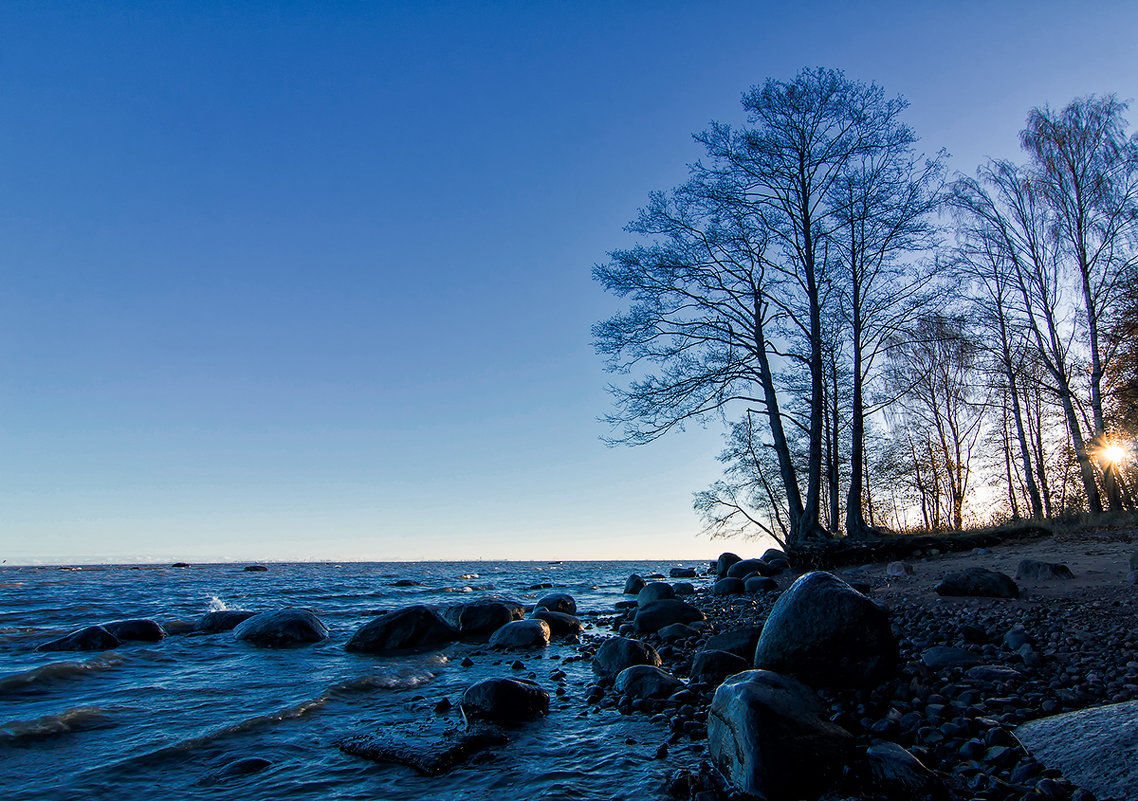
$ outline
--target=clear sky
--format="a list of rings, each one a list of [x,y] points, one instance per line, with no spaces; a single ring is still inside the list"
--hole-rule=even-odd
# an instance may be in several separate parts
[[[618,308],[589,278],[592,265],[629,240],[621,230],[650,191],[676,185],[699,152],[689,136],[712,120],[739,121],[741,92],[769,76],[789,80],[803,67],[837,67],[911,101],[908,117],[928,150],[949,149],[953,168],[971,172],[984,155],[1017,156],[1017,132],[1030,107],[1094,92],[1138,97],[1138,3],[571,2],[56,3],[44,1],[0,5],[0,560],[26,561],[500,558],[713,558],[725,544],[701,539],[690,496],[717,476],[718,428],[696,429],[638,449],[604,447],[605,375],[591,348],[589,326]]]

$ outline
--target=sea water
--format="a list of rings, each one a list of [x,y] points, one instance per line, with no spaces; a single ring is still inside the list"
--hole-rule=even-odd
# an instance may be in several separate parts
[[[667,572],[679,562],[438,562],[420,563],[268,564],[266,572],[245,572],[241,565],[33,567],[0,567],[0,783],[6,799],[333,799],[636,799],[658,797],[668,772],[699,759],[680,745],[662,759],[655,753],[668,734],[641,715],[626,716],[585,703],[592,666],[574,644],[556,642],[544,650],[498,653],[481,643],[457,642],[426,653],[393,657],[350,654],[343,647],[355,630],[381,612],[415,604],[450,605],[493,595],[530,603],[553,591],[574,595],[588,641],[609,635],[613,610],[629,573]],[[457,705],[466,686],[492,676],[532,677],[551,693],[550,715],[512,731],[511,741],[442,775],[424,776],[407,766],[377,763],[342,753],[334,743],[348,734],[401,731],[431,742],[463,724]],[[285,649],[258,648],[235,639],[231,632],[206,636],[174,635],[156,643],[127,643],[107,652],[39,652],[36,646],[84,626],[132,618],[187,622],[215,609],[269,610],[288,607],[311,609],[330,627],[330,638],[317,644]],[[224,767],[247,757],[268,760],[269,766],[251,774],[227,774]],[[447,698],[456,708],[439,714],[434,706]],[[561,697],[551,673],[566,673]],[[400,579],[420,582],[414,586],[392,586]],[[468,655],[474,666],[459,664]]]

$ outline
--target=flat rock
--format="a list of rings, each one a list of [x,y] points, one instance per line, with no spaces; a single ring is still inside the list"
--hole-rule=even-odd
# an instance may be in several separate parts
[[[935,591],[942,596],[964,597],[968,596],[1004,598],[1019,598],[1019,589],[1012,578],[1003,573],[979,567],[974,567],[950,573],[935,587]]]
[[[394,724],[381,731],[352,735],[340,739],[334,743],[344,753],[382,763],[395,763],[410,767],[423,775],[440,775],[463,763],[475,754],[490,747],[507,743],[509,739],[505,732],[493,726],[478,726],[462,731],[449,731],[434,740],[425,739],[420,728],[412,724]]]
[[[935,670],[957,667],[970,667],[978,665],[982,660],[977,654],[966,649],[952,646],[933,646],[922,651],[921,658],[926,666]]]
[[[1045,766],[1061,770],[1065,778],[1102,798],[1133,798],[1138,782],[1138,700],[1085,709],[1030,721],[1019,726],[1014,731],[1015,736],[1034,757]]]
[[[910,563],[902,561],[895,561],[888,564],[886,568],[885,575],[889,577],[905,577],[914,573],[914,566]]]
[[[693,578],[697,576],[697,570],[692,567],[674,567],[669,570],[669,578]]]

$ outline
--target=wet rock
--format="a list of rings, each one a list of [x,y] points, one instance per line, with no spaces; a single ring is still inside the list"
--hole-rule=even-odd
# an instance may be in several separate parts
[[[146,619],[130,619],[108,623],[103,626],[111,635],[122,641],[133,641],[156,642],[165,638],[168,634],[161,625],[154,620]]]
[[[968,596],[1006,598],[1018,598],[1019,590],[1014,581],[1005,574],[984,568],[975,567],[954,572],[945,576],[934,589],[940,596]]]
[[[518,602],[499,599],[482,599],[468,603],[453,605],[441,610],[442,617],[464,637],[488,636],[510,622],[524,618],[525,612],[524,606]]]
[[[513,725],[537,718],[547,713],[549,708],[549,694],[534,681],[514,678],[492,678],[477,683],[468,688],[462,697],[461,708],[467,716],[491,721],[503,725]]]
[[[328,637],[329,629],[316,615],[306,610],[294,609],[284,609],[273,611],[263,612],[247,619],[234,628],[233,632],[236,639],[262,647],[286,647],[322,641]]]
[[[616,677],[613,687],[616,691],[633,699],[665,698],[685,688],[683,682],[658,667],[649,665],[634,665],[623,670]]]
[[[690,623],[706,619],[704,614],[696,607],[684,601],[676,599],[662,599],[651,603],[639,609],[634,618],[634,624],[637,630],[642,633],[653,633],[666,626],[675,623]]]
[[[757,645],[754,661],[754,667],[791,675],[814,687],[869,687],[880,683],[895,674],[899,656],[899,648],[886,612],[836,576],[822,571],[813,571],[802,576],[777,600],[768,617]]]
[[[979,664],[982,660],[977,654],[966,649],[952,646],[934,646],[921,651],[921,660],[926,666],[934,670],[944,669],[954,667],[971,667]]]
[[[744,593],[744,583],[740,578],[725,577],[716,581],[712,588],[712,595],[735,595]]]
[[[189,568],[191,564],[184,562],[176,562],[171,564],[171,568],[177,568],[182,569]]]
[[[583,633],[584,627],[578,617],[545,609],[536,609],[532,614],[532,618],[545,621],[548,625],[552,636],[564,636]]]
[[[718,558],[716,564],[716,575],[720,578],[726,576],[729,568],[734,564],[742,560],[740,556],[730,552],[724,552]],[[1138,567],[1133,568],[1138,570]]]
[[[36,650],[41,651],[97,651],[106,650],[117,647],[120,643],[119,639],[113,635],[104,626],[89,626],[71,633],[65,636],[40,645]]]
[[[742,579],[752,574],[757,574],[761,576],[774,576],[778,571],[766,562],[760,559],[748,559],[742,560],[732,565],[728,570],[726,576],[732,578]]]
[[[1075,578],[1072,572],[1065,564],[1043,562],[1024,558],[1018,565],[1015,580],[1062,580]]]
[[[448,731],[434,741],[427,741],[415,725],[399,724],[387,727],[381,732],[352,735],[340,739],[334,744],[344,753],[378,762],[406,765],[425,775],[436,775],[446,772],[463,763],[476,754],[490,747],[507,743],[510,738],[500,729],[491,725],[474,726],[464,731]]]
[[[489,645],[494,648],[511,649],[538,647],[544,647],[549,644],[551,629],[550,624],[541,619],[530,619],[510,622],[496,631],[489,640]]]
[[[718,650],[706,650],[697,654],[693,661],[691,671],[692,680],[717,685],[729,676],[748,670],[750,666],[750,662],[742,657],[730,652]]]
[[[826,708],[814,693],[794,679],[764,670],[751,670],[731,676],[717,689],[708,713],[708,750],[716,766],[736,790],[770,801],[796,801],[803,798],[815,798],[837,779],[853,751],[853,738],[847,731],[825,719]]]
[[[231,631],[239,624],[257,614],[256,612],[247,610],[220,610],[207,613],[197,620],[191,633],[200,634],[211,634]]]
[[[762,626],[744,626],[732,628],[708,638],[704,646],[704,650],[710,651],[714,650],[727,651],[747,660],[749,666],[753,661],[756,647],[762,632]]]
[[[401,588],[408,587],[421,586],[421,582],[411,579],[399,579],[389,584],[388,586]]]
[[[697,576],[697,572],[695,568],[689,567],[675,567],[670,569],[669,574],[669,578],[693,578]]]
[[[434,608],[422,605],[416,605],[387,613],[370,621],[358,629],[346,645],[348,651],[361,653],[384,654],[438,647],[457,638],[459,632],[445,620]]]
[[[622,637],[612,637],[605,640],[596,651],[593,660],[593,672],[602,677],[614,677],[627,668],[634,665],[644,665],[659,666],[663,663],[657,651],[646,643]]]
[[[565,593],[553,593],[538,600],[534,607],[535,610],[540,609],[545,609],[570,615],[575,615],[577,610],[575,600],[569,595]]]
[[[743,583],[744,592],[751,594],[771,592],[778,589],[778,585],[774,578],[760,576],[750,576]]]
[[[1076,711],[1030,721],[1017,727],[1013,733],[1034,758],[1045,765],[1059,769],[1067,779],[1101,798],[1132,798],[1138,783],[1138,700]]]
[[[638,606],[642,607],[659,600],[667,599],[671,599],[675,597],[674,588],[669,584],[665,582],[651,582],[646,584],[640,591],[637,596],[637,602]]]
[[[268,568],[266,566],[257,564],[259,565],[248,565],[243,568],[243,572],[252,573],[267,572]]]
[[[645,585],[643,578],[637,574],[631,574],[626,581],[623,592],[625,594],[637,594]]]

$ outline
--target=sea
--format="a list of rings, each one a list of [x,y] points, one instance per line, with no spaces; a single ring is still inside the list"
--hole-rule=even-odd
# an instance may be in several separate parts
[[[531,604],[552,591],[572,594],[585,627],[583,644],[611,635],[615,608],[629,574],[667,573],[678,565],[706,568],[708,562],[505,562],[325,563],[267,563],[265,572],[246,572],[241,564],[205,564],[188,566],[106,565],[73,567],[0,567],[0,786],[7,801],[79,799],[274,799],[648,799],[661,797],[669,773],[699,762],[699,743],[678,743],[662,756],[658,750],[669,732],[642,714],[625,715],[586,702],[592,670],[577,644],[555,641],[548,648],[508,653],[491,651],[484,642],[456,642],[435,651],[392,657],[351,654],[343,647],[355,630],[379,613],[415,604],[451,605],[493,595]],[[550,714],[510,731],[510,741],[439,775],[423,775],[406,765],[378,763],[342,752],[335,743],[354,734],[396,733],[426,747],[465,725],[458,704],[467,686],[493,676],[531,677],[551,693]],[[40,652],[36,646],[85,626],[132,618],[154,619],[173,628],[214,609],[264,610],[289,607],[311,609],[329,626],[331,636],[321,643],[285,649],[260,648],[235,639],[231,632],[204,636],[172,635],[156,643],[129,642],[105,652]],[[234,762],[253,759],[264,768],[251,772],[233,770]],[[402,579],[418,585],[393,586]]]

